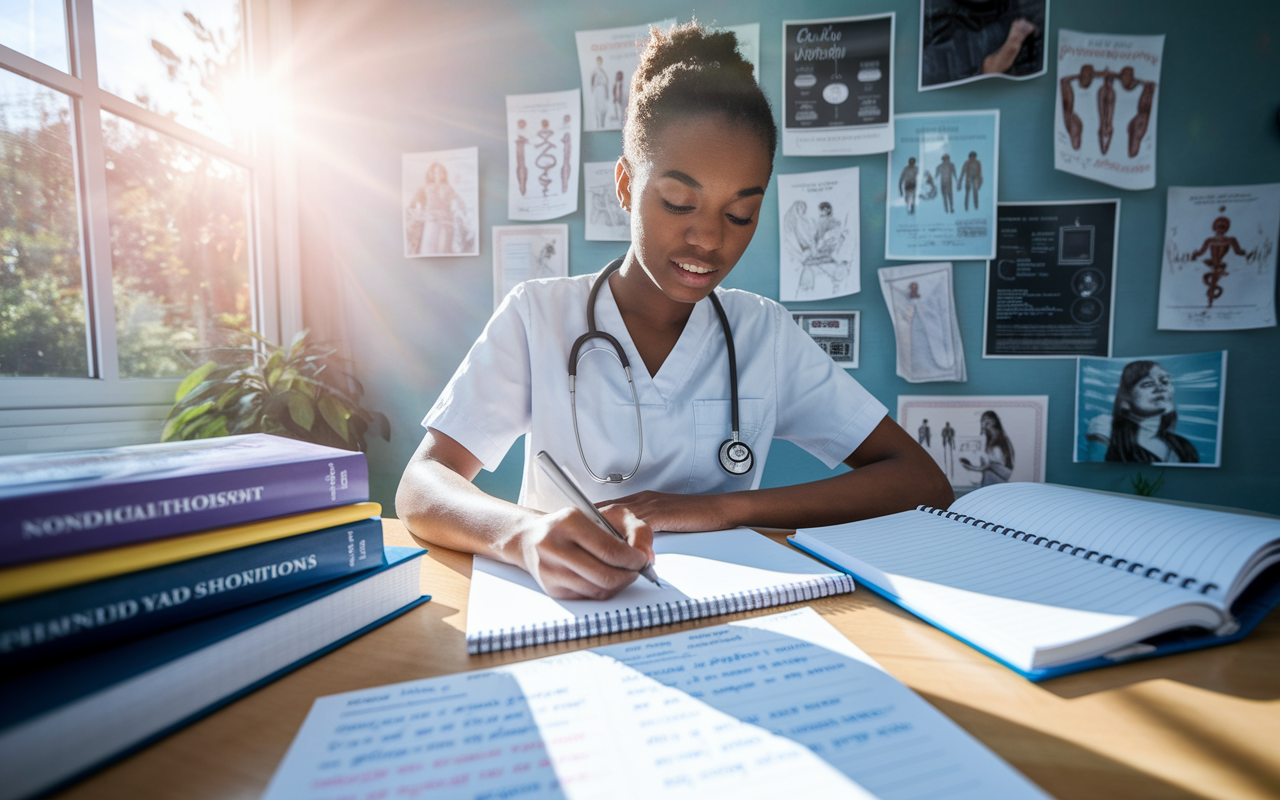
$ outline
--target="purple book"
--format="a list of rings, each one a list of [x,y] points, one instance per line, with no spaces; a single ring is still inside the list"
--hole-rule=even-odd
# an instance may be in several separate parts
[[[0,566],[63,556],[369,500],[368,472],[365,454],[264,434],[250,434],[210,439],[59,453],[0,457]]]

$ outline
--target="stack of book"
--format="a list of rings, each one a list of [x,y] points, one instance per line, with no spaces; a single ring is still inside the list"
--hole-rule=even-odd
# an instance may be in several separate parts
[[[368,470],[363,454],[263,434],[69,453],[0,457],[0,775],[0,798],[21,798],[49,790],[139,748],[425,601],[419,589],[419,549],[383,547],[379,504],[368,502]]]

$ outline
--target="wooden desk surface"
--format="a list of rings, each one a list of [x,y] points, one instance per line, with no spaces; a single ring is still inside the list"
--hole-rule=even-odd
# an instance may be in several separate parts
[[[1280,613],[1273,613],[1245,641],[1224,647],[1129,664],[1034,684],[862,588],[851,594],[825,598],[810,605],[894,675],[1057,798],[1280,798]],[[471,657],[466,654],[464,629],[472,557],[434,547],[423,560],[422,587],[432,601],[64,791],[59,798],[258,798],[296,733],[315,697],[390,683],[476,669],[650,635],[673,632],[781,610],[750,612],[633,633]],[[387,544],[410,545],[414,542],[397,520],[384,521]]]

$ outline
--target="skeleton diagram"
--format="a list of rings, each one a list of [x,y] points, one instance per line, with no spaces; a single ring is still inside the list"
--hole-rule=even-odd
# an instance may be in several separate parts
[[[1071,83],[1077,79],[1082,89],[1088,89],[1095,77],[1103,81],[1097,93],[1098,112],[1100,121],[1098,134],[1101,154],[1107,155],[1114,131],[1113,124],[1116,101],[1114,82],[1117,78],[1126,92],[1142,87],[1135,115],[1128,125],[1128,154],[1130,158],[1136,157],[1148,126],[1157,82],[1137,79],[1132,67],[1126,66],[1117,73],[1107,69],[1097,72],[1091,64],[1085,64],[1079,74],[1065,77],[1060,80],[1064,122],[1070,137],[1072,148],[1079,151],[1082,142],[1083,122],[1074,112],[1074,93]]]
[[[1238,255],[1247,257],[1248,253],[1240,246],[1236,238],[1226,235],[1231,225],[1229,218],[1220,215],[1212,224],[1215,235],[1206,239],[1200,247],[1190,255],[1192,260],[1197,259],[1208,250],[1209,256],[1203,263],[1211,269],[1202,278],[1207,287],[1208,307],[1212,309],[1213,301],[1223,295],[1223,287],[1218,285],[1221,278],[1227,275],[1226,265],[1221,259],[1231,251]]]

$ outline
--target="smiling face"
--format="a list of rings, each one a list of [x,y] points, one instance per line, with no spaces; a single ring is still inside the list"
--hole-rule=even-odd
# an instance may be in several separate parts
[[[632,211],[632,244],[625,271],[631,274],[636,266],[663,295],[678,303],[694,303],[708,295],[734,267],[751,241],[759,220],[764,191],[770,177],[772,167],[767,148],[757,133],[744,126],[733,126],[720,114],[689,116],[671,122],[653,139],[650,154],[644,163],[634,164],[620,159],[616,172],[619,200]]]
[[[1174,388],[1170,374],[1161,365],[1155,364],[1146,375],[1134,385],[1131,394],[1131,405],[1137,415],[1147,417],[1165,414],[1174,411]]]

